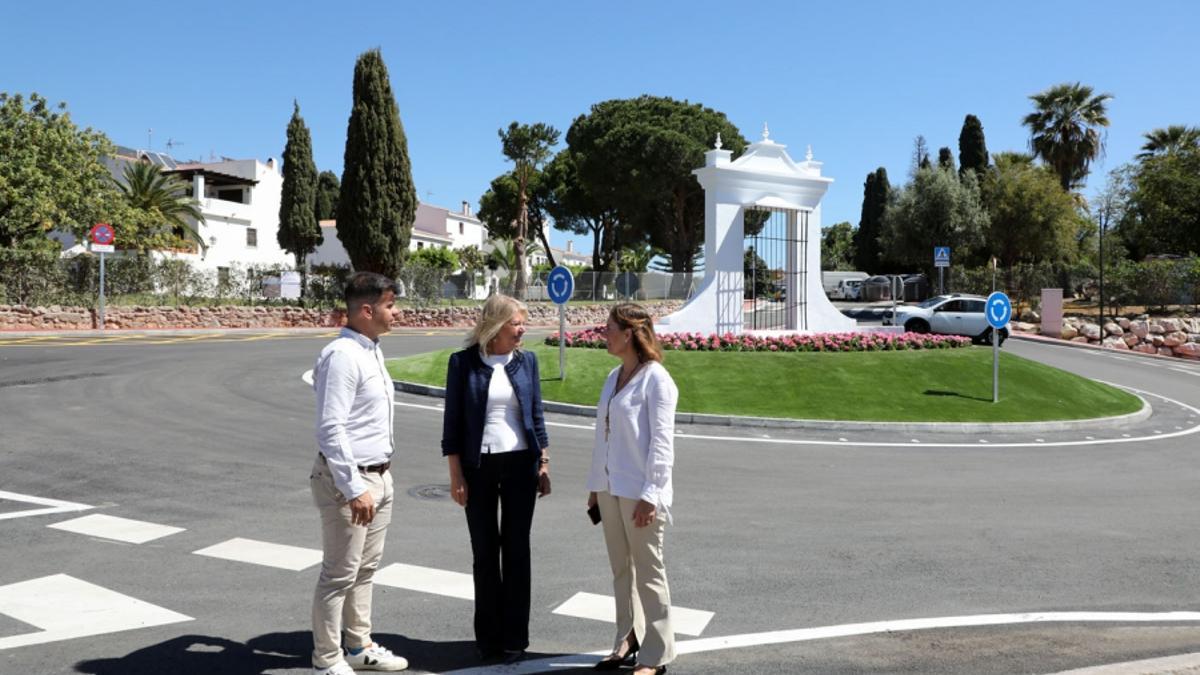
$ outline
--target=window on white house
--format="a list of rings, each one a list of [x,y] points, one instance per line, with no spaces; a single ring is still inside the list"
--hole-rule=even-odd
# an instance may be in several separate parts
[[[246,233],[246,246],[250,248],[257,248],[257,230],[254,228],[247,228]]]
[[[417,242],[417,249],[420,250],[424,248],[424,242]]]
[[[464,234],[464,225],[461,221],[458,224],[459,229],[459,233],[460,235]]]
[[[228,287],[230,283],[230,267],[217,267],[218,285],[222,287]]]

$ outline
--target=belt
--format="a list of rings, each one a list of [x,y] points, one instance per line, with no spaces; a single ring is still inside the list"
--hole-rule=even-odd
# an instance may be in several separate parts
[[[390,461],[384,463],[368,466],[357,466],[358,470],[363,473],[376,473],[381,475],[389,470],[390,466]],[[323,462],[328,462],[322,453],[318,453]]]

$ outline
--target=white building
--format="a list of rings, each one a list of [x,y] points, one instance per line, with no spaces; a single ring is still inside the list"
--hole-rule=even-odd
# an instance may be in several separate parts
[[[442,207],[419,203],[410,238],[409,250],[414,251],[428,247],[447,247],[454,249],[472,245],[485,250],[486,230],[482,222],[472,214],[470,204],[464,200],[461,212],[454,212]],[[324,241],[308,259],[313,264],[350,265],[349,257],[337,236],[336,220],[321,220],[321,225]]]
[[[277,236],[282,185],[282,178],[275,160],[271,157],[264,163],[254,159],[201,163],[180,164],[164,173],[176,175],[190,185],[188,195],[196,198],[205,221],[197,228],[208,247],[206,253],[180,254],[197,268],[210,269],[227,268],[234,264],[249,265],[294,265],[294,257],[279,246]]]
[[[219,162],[181,164],[166,154],[149,152],[118,146],[116,156],[104,158],[105,164],[115,179],[122,182],[125,167],[132,162],[145,162],[159,166],[163,174],[177,176],[188,186],[186,195],[197,199],[203,223],[191,223],[206,243],[207,251],[157,251],[153,254],[159,258],[169,257],[188,261],[197,270],[223,270],[235,265],[294,265],[294,257],[280,248],[277,238],[279,208],[281,200],[282,178],[275,160],[269,157],[265,163],[255,159],[239,160],[224,159]],[[55,231],[51,235],[67,250],[84,250],[69,233]],[[123,243],[118,239],[116,245],[119,251]]]

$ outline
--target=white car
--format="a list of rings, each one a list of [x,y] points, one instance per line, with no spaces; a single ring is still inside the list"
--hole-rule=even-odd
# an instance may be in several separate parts
[[[983,296],[960,294],[934,296],[914,306],[898,307],[894,319],[885,313],[884,324],[903,326],[906,331],[918,333],[930,333],[967,336],[977,343],[990,344],[992,339],[992,330],[985,315],[986,300]],[[1009,333],[1007,325],[998,332],[1001,345],[1007,338]]]

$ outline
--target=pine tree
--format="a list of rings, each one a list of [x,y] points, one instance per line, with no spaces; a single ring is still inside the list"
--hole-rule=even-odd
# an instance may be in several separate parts
[[[298,103],[294,101],[294,111],[287,128],[287,140],[283,155],[282,173],[283,179],[277,238],[280,247],[294,255],[297,269],[301,274],[301,292],[303,296],[307,280],[305,260],[323,241],[315,210],[316,201],[317,171],[313,160],[310,132],[300,114]]]
[[[880,248],[878,239],[881,231],[883,216],[890,198],[890,186],[885,168],[879,167],[876,171],[868,174],[864,186],[864,196],[859,226],[854,236],[855,253],[854,260],[856,269],[871,272],[878,272],[880,268]]]
[[[376,272],[395,278],[406,258],[417,206],[417,194],[413,184],[406,138],[381,52],[376,48],[360,55],[355,67],[352,110],[348,124],[343,173],[337,210],[337,232],[355,270]]]
[[[981,175],[988,166],[989,158],[982,125],[979,119],[971,113],[965,117],[959,136],[959,171],[961,175],[968,170],[972,170]]]

